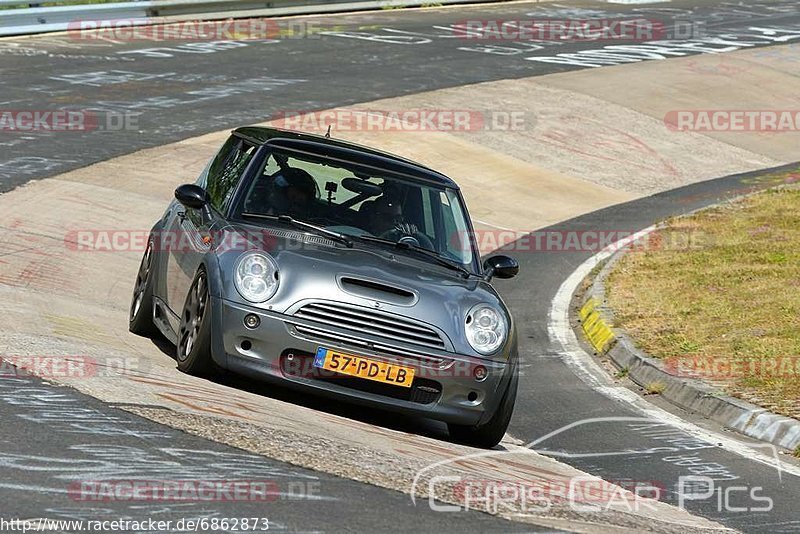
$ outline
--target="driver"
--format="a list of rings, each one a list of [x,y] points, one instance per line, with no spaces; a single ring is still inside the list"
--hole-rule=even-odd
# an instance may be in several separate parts
[[[409,243],[415,246],[430,250],[435,250],[434,245],[430,238],[420,231],[415,224],[406,222],[404,212],[400,203],[388,196],[384,195],[375,200],[375,204],[371,212],[371,224],[373,235],[394,241]]]
[[[397,202],[383,196],[376,200],[373,209],[371,210],[370,225],[374,235],[379,236],[395,229],[399,225],[403,224],[403,213],[401,205]]]
[[[270,197],[270,215],[289,215],[293,217],[305,219],[309,217],[313,202],[316,197],[316,183],[312,176],[306,171],[301,169],[286,167],[274,175],[272,190]]]

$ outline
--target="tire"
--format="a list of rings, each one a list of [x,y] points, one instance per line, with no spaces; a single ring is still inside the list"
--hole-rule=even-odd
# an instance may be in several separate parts
[[[518,385],[518,379],[515,366],[514,373],[501,401],[492,417],[485,424],[474,426],[448,424],[448,430],[451,438],[460,443],[482,448],[494,448],[502,439],[510,422],[516,400]]]
[[[153,242],[150,241],[143,255],[137,275],[129,313],[129,331],[135,334],[146,337],[153,337],[159,334],[158,328],[154,325],[153,316],[153,271],[154,249]]]
[[[178,334],[177,353],[177,365],[180,370],[188,374],[199,376],[211,374],[216,368],[211,355],[211,310],[206,271],[201,268],[196,274],[186,298],[182,313]]]

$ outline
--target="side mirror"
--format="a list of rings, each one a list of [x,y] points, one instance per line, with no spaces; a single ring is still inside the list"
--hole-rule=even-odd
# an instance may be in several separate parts
[[[485,277],[487,280],[495,277],[502,279],[507,279],[512,278],[518,274],[519,270],[519,264],[515,259],[502,255],[496,255],[486,259],[483,265],[485,273]]]
[[[201,209],[210,203],[210,197],[207,191],[201,187],[195,184],[185,184],[178,187],[175,191],[175,197],[184,207],[195,209]]]

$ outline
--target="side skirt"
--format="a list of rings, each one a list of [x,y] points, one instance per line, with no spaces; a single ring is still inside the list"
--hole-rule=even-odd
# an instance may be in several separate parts
[[[172,344],[177,345],[178,340],[176,331],[170,323],[179,324],[179,319],[160,298],[153,296],[153,321],[159,330]]]

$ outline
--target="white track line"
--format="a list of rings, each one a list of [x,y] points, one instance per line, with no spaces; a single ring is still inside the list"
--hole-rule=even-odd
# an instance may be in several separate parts
[[[768,443],[752,444],[734,439],[720,433],[702,428],[652,404],[634,392],[624,387],[614,385],[606,371],[581,347],[569,322],[569,308],[572,296],[583,279],[601,262],[607,259],[617,251],[654,231],[657,226],[651,226],[624,239],[617,241],[585,261],[563,282],[552,302],[548,320],[548,334],[551,342],[557,347],[564,361],[577,376],[593,389],[611,399],[628,405],[650,419],[670,425],[690,435],[709,443],[720,445],[720,449],[731,452],[750,460],[776,468],[779,474],[786,473],[800,477],[800,467],[780,461],[776,447]],[[771,454],[763,454],[752,447],[770,448]]]

